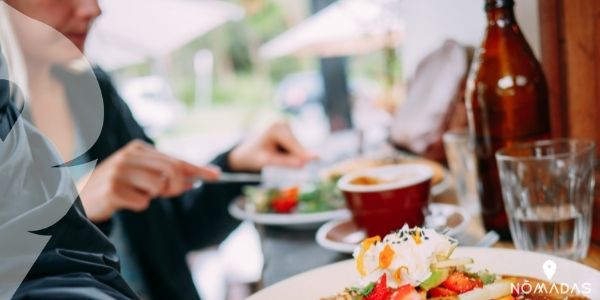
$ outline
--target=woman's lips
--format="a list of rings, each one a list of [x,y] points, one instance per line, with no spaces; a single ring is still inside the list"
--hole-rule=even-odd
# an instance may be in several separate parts
[[[73,43],[79,48],[82,48],[85,43],[85,41],[87,37],[87,33],[70,33],[66,35],[69,40]]]

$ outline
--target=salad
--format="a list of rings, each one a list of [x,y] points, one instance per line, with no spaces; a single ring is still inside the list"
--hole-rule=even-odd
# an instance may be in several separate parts
[[[456,240],[438,233],[434,230],[417,227],[410,228],[406,225],[399,230],[389,234],[382,239],[378,236],[365,239],[355,250],[353,254],[360,279],[356,286],[348,288],[334,297],[324,298],[328,300],[409,300],[433,299],[488,300],[493,299],[512,300],[521,299],[514,296],[511,287],[511,281],[503,278],[486,270],[476,272],[469,269],[468,265],[473,263],[473,259],[467,257],[461,258],[450,257],[458,244]]]
[[[286,188],[267,188],[252,186],[248,186],[244,188],[244,194],[246,198],[245,207],[246,211],[252,211],[264,213],[310,213],[326,211],[343,208],[345,205],[343,198],[336,186],[337,180],[327,180],[316,183],[290,186]]]

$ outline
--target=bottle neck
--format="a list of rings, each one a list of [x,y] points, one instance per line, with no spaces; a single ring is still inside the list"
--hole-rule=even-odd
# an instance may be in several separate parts
[[[516,21],[513,8],[515,3],[511,0],[486,0],[485,8],[488,22],[488,26],[497,26],[502,27],[516,25]]]

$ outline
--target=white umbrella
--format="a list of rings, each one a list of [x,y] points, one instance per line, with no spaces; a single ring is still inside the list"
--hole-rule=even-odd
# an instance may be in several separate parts
[[[399,0],[341,0],[330,5],[291,29],[263,45],[260,50],[261,57],[274,58],[288,55],[311,56],[338,56],[362,54],[386,47],[392,47],[397,45],[402,41],[404,34],[404,27],[398,11]]]
[[[139,62],[147,57],[159,57],[181,47],[192,40],[231,20],[240,20],[244,14],[243,9],[236,5],[223,1],[205,0],[105,0],[100,3],[103,12],[92,29],[86,47],[86,53],[91,60],[108,69],[112,69]]]

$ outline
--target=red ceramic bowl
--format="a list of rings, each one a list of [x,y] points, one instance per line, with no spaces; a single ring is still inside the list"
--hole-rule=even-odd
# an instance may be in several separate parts
[[[424,219],[424,212],[427,205],[430,191],[430,183],[434,173],[430,167],[420,164],[400,164],[370,169],[353,173],[343,176],[338,183],[338,187],[342,192],[347,204],[353,215],[354,222],[360,227],[365,229],[369,236],[378,235],[382,237],[394,230],[401,228],[405,223],[411,226],[422,226]],[[384,182],[375,184],[357,184],[358,179],[365,178],[384,179]]]

